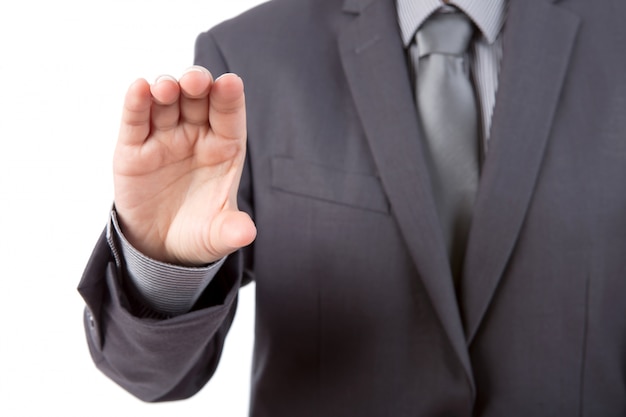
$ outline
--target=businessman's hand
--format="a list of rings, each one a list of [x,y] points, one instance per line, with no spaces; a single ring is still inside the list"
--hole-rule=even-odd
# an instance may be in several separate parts
[[[131,84],[125,99],[120,132],[114,156],[115,205],[124,235],[138,250],[157,260],[188,265],[209,263],[251,243],[256,235],[256,228],[248,215],[237,208],[236,197],[245,157],[246,126],[244,93],[242,80],[234,74],[227,74],[214,81],[210,73],[202,67],[192,67],[178,80],[169,76],[160,77],[152,86],[142,79]]]

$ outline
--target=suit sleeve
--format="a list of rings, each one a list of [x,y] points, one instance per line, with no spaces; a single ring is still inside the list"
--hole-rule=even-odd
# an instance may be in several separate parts
[[[150,402],[174,400],[188,398],[200,390],[215,372],[222,350],[225,338],[235,314],[238,291],[242,284],[252,280],[251,267],[251,248],[243,249],[229,256],[190,312],[169,318],[147,317],[139,313],[140,303],[134,295],[125,273],[124,261],[115,249],[114,236],[109,225],[99,238],[83,274],[78,289],[86,304],[84,322],[88,346],[95,364],[103,373],[139,399]],[[216,77],[228,69],[215,43],[208,32],[200,35],[196,43],[196,64],[206,66]],[[251,182],[247,162],[240,187],[239,199],[240,209],[252,214],[252,205],[249,198]]]

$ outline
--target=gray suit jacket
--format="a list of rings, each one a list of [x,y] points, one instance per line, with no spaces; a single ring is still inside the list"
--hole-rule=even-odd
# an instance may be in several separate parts
[[[462,282],[455,293],[436,214],[393,0],[275,0],[198,36],[195,61],[217,74],[231,70],[244,78],[249,109],[248,161],[241,188],[241,207],[253,214],[259,231],[256,243],[230,257],[193,312],[161,322],[135,318],[132,296],[104,238],[99,241],[79,287],[87,303],[87,335],[94,360],[102,371],[137,396],[150,402],[192,396],[213,374],[235,309],[237,289],[248,281],[256,281],[256,324],[251,401],[252,416],[587,416],[626,416],[626,70],[625,3],[621,0],[511,0],[504,30],[504,53],[488,156],[484,165]]]

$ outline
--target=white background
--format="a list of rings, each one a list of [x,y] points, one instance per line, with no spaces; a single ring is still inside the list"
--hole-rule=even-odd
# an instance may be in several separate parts
[[[178,76],[192,62],[195,36],[213,25],[257,4],[261,0],[110,0],[99,2],[72,0],[3,0],[0,13],[0,416],[187,416],[194,415],[247,416],[251,354],[253,338],[254,287],[242,289],[240,307],[215,378],[191,400],[154,405],[140,402],[103,376],[91,362],[83,335],[82,320],[83,301],[75,290],[94,244],[106,222],[112,200],[111,160],[125,88],[139,76],[151,80],[163,72]]]

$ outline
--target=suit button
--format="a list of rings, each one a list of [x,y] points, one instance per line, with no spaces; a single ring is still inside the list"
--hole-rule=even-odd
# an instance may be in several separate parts
[[[89,325],[90,329],[94,329],[95,327],[95,320],[90,310],[87,310],[86,313],[87,320]]]

